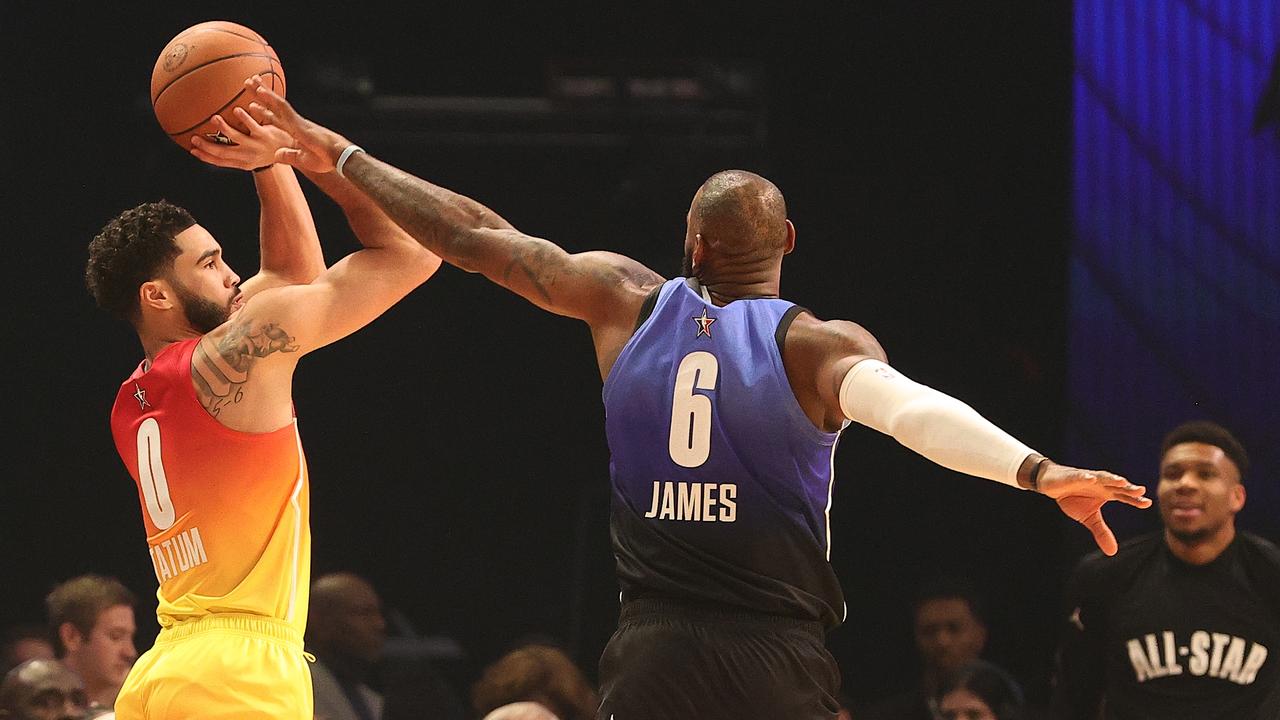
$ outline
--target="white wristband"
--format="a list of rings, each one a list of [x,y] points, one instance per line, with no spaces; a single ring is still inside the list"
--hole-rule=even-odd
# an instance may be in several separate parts
[[[343,171],[345,163],[356,153],[362,153],[366,151],[357,145],[351,144],[344,149],[336,162],[335,169],[339,176],[345,178]]]

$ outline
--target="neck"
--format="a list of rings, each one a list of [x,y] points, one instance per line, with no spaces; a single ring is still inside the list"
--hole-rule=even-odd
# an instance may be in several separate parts
[[[1193,565],[1202,565],[1212,562],[1229,546],[1234,539],[1236,534],[1233,523],[1228,522],[1221,528],[1202,539],[1190,540],[1180,539],[1166,528],[1165,537],[1166,543],[1173,555],[1184,562]]]
[[[775,298],[780,296],[780,273],[757,270],[731,273],[721,272],[710,272],[697,276],[698,283],[709,292],[714,303],[721,306],[733,301],[746,298],[764,297]]]
[[[202,336],[192,328],[169,328],[158,331],[146,331],[139,329],[138,334],[144,353],[148,369],[157,355],[167,347],[176,342]]]
[[[91,704],[103,707],[113,707],[121,686],[107,680],[92,673],[86,673],[82,671],[78,664],[73,658],[67,657],[63,661],[67,668],[71,670],[81,677],[86,697]]]

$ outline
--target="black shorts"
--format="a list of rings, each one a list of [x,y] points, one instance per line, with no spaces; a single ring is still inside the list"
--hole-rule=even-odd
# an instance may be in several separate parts
[[[840,707],[834,698],[840,684],[838,667],[825,647],[821,623],[751,613],[697,609],[680,603],[658,600],[634,600],[623,605],[618,628],[605,649],[600,662],[601,704],[597,717],[602,720],[832,720]]]

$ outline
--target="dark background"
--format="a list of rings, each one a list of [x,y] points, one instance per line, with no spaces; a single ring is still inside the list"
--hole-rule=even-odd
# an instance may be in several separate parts
[[[687,202],[706,175],[729,166],[761,171],[783,189],[800,236],[785,266],[783,294],[826,318],[851,318],[871,330],[906,374],[963,399],[1029,444],[1065,462],[1090,466],[1094,457],[1062,457],[1068,255],[1070,233],[1071,9],[1066,2],[912,3],[701,3],[688,5],[482,1],[463,4],[363,2],[323,11],[299,4],[15,7],[5,2],[5,244],[8,251],[4,425],[8,471],[0,501],[0,620],[39,619],[43,595],[58,581],[82,572],[114,573],[142,596],[140,645],[155,635],[147,597],[155,590],[134,488],[112,446],[106,418],[115,390],[142,354],[131,330],[96,310],[81,281],[87,242],[118,211],[160,196],[185,206],[225,245],[231,266],[248,276],[255,262],[257,205],[248,175],[205,168],[166,139],[150,114],[146,93],[155,56],[177,31],[202,20],[229,18],[262,32],[281,55],[296,107],[401,167],[486,202],[522,229],[576,250],[603,248],[629,254],[669,277],[678,271]],[[448,267],[372,326],[301,363],[295,397],[313,482],[313,575],[344,568],[364,574],[423,633],[454,636],[469,655],[461,679],[527,633],[545,633],[563,640],[590,672],[617,616],[607,531],[608,479],[598,376],[585,326],[546,314],[480,279]],[[832,516],[833,560],[848,596],[849,619],[830,639],[851,696],[871,697],[906,688],[915,675],[907,601],[919,581],[941,569],[971,577],[991,604],[990,657],[1014,670],[1041,696],[1057,630],[1059,593],[1068,566],[1090,546],[1085,530],[1067,524],[1046,499],[941,470],[872,431],[854,426],[841,443]],[[395,115],[371,100],[393,96],[544,96],[552,67],[605,62],[633,70],[700,62],[737,64],[759,73],[759,102],[744,104],[763,130],[740,142],[718,142],[708,124],[617,107],[608,141],[530,140],[537,133],[467,134],[433,116]],[[307,187],[330,261],[355,247],[336,208]],[[373,99],[335,98],[324,69],[368,79]],[[1113,509],[1125,529],[1148,528],[1155,519]],[[1158,460],[1153,446],[1149,466],[1115,469],[1149,482]]]

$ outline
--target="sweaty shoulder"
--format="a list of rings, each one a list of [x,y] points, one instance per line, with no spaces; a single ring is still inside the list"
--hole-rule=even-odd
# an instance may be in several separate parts
[[[806,309],[797,315],[788,330],[783,348],[794,348],[799,352],[808,354],[867,357],[886,362],[884,350],[871,333],[857,323],[844,320],[821,320]]]
[[[788,379],[798,402],[815,425],[827,431],[834,431],[843,425],[844,417],[839,405],[839,387],[844,374],[861,359],[869,358],[885,361],[884,351],[871,333],[856,323],[842,320],[822,321],[806,310],[796,315],[790,326],[779,340],[779,344]]]

